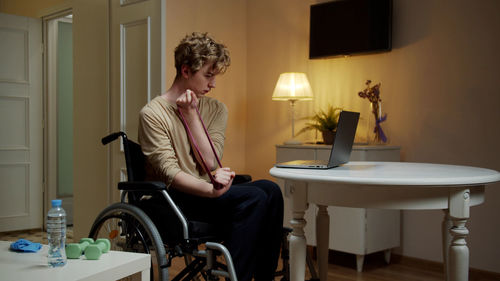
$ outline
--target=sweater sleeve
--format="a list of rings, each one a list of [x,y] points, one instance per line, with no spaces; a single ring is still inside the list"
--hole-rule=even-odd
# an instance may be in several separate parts
[[[206,118],[210,120],[207,125],[207,130],[213,143],[218,156],[222,159],[224,146],[225,136],[225,132],[227,124],[228,116],[228,111],[226,106],[222,103],[215,100],[211,100],[214,101],[210,105],[210,107],[214,107],[210,111],[214,113],[210,117]]]
[[[148,175],[154,178],[160,179],[166,183],[168,188],[170,187],[175,175],[181,171],[176,154],[172,146],[172,141],[168,126],[165,122],[160,122],[161,118],[150,108],[146,107],[140,111],[138,137],[142,150],[147,159],[147,171],[153,171],[155,175]]]

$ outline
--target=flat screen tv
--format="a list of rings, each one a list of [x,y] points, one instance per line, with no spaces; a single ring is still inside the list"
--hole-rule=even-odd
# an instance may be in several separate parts
[[[309,57],[310,59],[352,55],[390,51],[392,47],[392,0],[340,0],[312,5],[310,6],[310,26]]]

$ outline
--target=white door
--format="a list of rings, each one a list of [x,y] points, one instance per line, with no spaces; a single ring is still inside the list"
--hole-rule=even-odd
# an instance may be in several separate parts
[[[137,141],[138,119],[138,114],[141,108],[150,100],[165,90],[165,0],[110,0],[110,58],[111,132],[124,131],[131,140]],[[126,178],[126,172],[123,151],[117,141],[111,145],[111,175],[112,201],[118,201],[117,182]]]
[[[16,16],[0,13],[0,178],[0,232],[14,230],[41,228],[43,221],[43,143],[42,138],[43,134],[42,79],[42,37],[41,20],[25,17]]]

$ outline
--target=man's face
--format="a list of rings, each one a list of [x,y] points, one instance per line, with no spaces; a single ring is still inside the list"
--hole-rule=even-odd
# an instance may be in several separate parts
[[[218,74],[213,68],[213,63],[206,63],[194,74],[189,70],[188,83],[188,88],[193,91],[194,91],[197,96],[201,96],[207,94],[210,90],[216,86],[216,75]]]

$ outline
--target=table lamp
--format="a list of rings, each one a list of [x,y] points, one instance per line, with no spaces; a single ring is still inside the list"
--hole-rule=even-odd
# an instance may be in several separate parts
[[[294,123],[294,106],[296,101],[303,100],[312,100],[313,98],[312,90],[309,83],[305,73],[288,72],[280,74],[278,81],[276,85],[273,93],[272,100],[289,101],[291,106],[292,126],[292,138],[284,142],[286,144],[301,144],[302,142],[296,139],[295,140]]]

